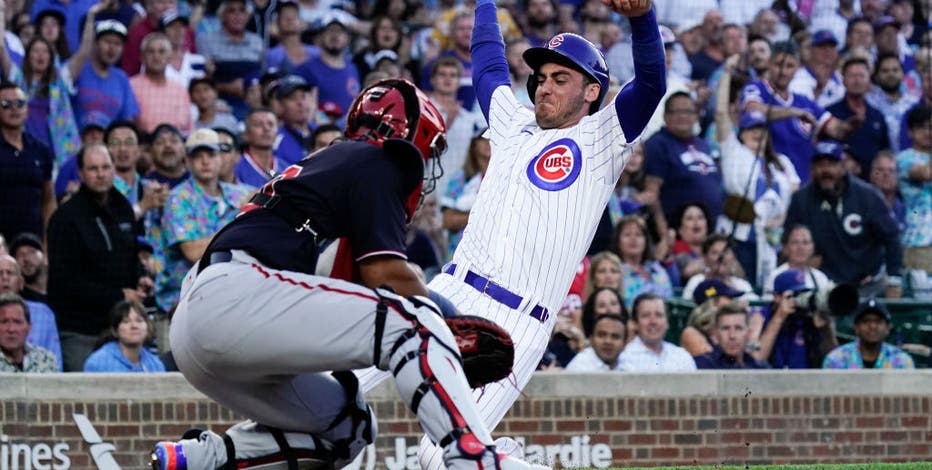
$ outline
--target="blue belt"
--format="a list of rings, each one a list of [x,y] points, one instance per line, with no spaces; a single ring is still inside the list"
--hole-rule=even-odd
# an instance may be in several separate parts
[[[520,296],[493,282],[487,278],[472,271],[468,270],[463,281],[478,291],[490,297],[500,303],[514,309],[518,309],[524,299]],[[546,322],[549,316],[548,309],[540,305],[535,305],[528,314],[532,317],[541,322]],[[444,268],[443,272],[447,274],[453,275],[458,265],[451,263]]]

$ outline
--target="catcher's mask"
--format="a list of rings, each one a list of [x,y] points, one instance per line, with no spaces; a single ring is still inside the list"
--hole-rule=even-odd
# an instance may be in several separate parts
[[[405,172],[405,187],[410,189],[405,205],[409,223],[424,197],[435,189],[436,182],[443,174],[439,157],[447,148],[445,133],[446,127],[441,113],[425,94],[409,81],[400,79],[385,79],[374,84],[359,94],[350,107],[346,121],[346,134],[348,138],[364,140],[387,150],[390,154],[400,156]]]

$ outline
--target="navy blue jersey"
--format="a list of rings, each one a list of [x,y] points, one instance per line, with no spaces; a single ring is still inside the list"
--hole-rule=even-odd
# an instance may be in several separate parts
[[[721,173],[716,163],[710,155],[708,144],[696,136],[684,141],[672,135],[666,128],[662,129],[644,143],[645,158],[644,169],[646,174],[663,180],[660,201],[662,209],[668,220],[672,220],[674,216],[681,207],[688,203],[700,201],[708,207],[712,217],[711,224],[721,214],[724,196]]]
[[[318,234],[318,239],[344,239],[349,242],[354,260],[358,261],[369,256],[388,255],[406,259],[404,200],[407,194],[402,169],[394,158],[378,147],[363,142],[349,141],[333,145],[289,167],[267,183],[259,192],[282,197],[304,217],[310,218],[310,225]],[[298,232],[281,216],[268,209],[247,205],[238,217],[215,237],[207,252],[236,249],[245,250],[270,268],[314,274],[318,248],[314,238],[305,232]]]

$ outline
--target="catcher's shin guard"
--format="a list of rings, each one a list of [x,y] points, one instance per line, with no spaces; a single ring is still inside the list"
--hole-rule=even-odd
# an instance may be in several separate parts
[[[476,411],[471,388],[467,382],[456,340],[441,316],[439,310],[430,300],[418,297],[406,299],[384,289],[375,290],[381,298],[378,321],[384,322],[386,315],[398,314],[412,324],[412,328],[399,335],[389,353],[376,366],[392,371],[400,395],[416,415],[429,438],[444,449],[443,459],[448,469],[502,469],[513,459],[497,454],[490,433]],[[376,327],[377,331],[384,331],[384,324]],[[380,358],[378,350],[375,357]]]

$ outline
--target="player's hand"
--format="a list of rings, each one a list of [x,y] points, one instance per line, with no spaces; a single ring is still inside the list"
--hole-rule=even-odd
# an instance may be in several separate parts
[[[641,16],[649,12],[652,6],[652,0],[601,0],[603,4],[609,7],[612,11],[630,18]]]

